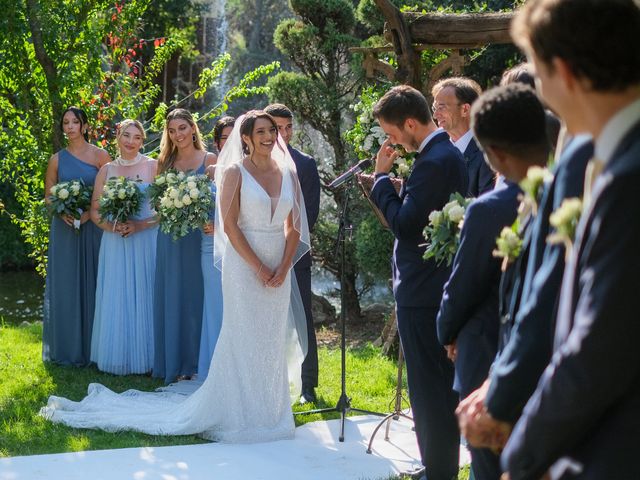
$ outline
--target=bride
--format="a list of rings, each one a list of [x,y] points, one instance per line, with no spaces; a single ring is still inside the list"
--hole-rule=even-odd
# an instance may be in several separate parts
[[[79,402],[52,396],[40,413],[52,421],[79,428],[97,428],[109,431],[134,430],[146,433],[168,435],[199,434],[205,438],[223,442],[261,442],[293,437],[295,427],[290,406],[299,391],[299,384],[291,385],[291,380],[300,381],[300,368],[306,347],[302,343],[306,338],[304,313],[301,303],[290,301],[292,288],[295,296],[296,285],[290,272],[293,265],[309,248],[309,235],[303,199],[294,164],[284,144],[277,134],[277,126],[272,118],[263,111],[253,110],[240,117],[219,158],[216,169],[217,207],[214,257],[217,268],[221,266],[224,312],[221,332],[206,380],[195,392],[186,396],[178,391],[146,392],[131,390],[118,394],[99,384],[90,384],[86,398]]]

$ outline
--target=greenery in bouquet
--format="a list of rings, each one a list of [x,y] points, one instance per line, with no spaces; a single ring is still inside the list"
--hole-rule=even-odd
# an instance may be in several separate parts
[[[373,115],[372,111],[375,104],[385,92],[378,87],[368,87],[363,90],[359,102],[350,106],[356,115],[356,121],[351,129],[345,133],[345,138],[354,148],[356,154],[360,160],[374,158],[386,138],[386,135]],[[404,178],[409,175],[415,154],[406,152],[401,146],[396,146],[399,156],[396,160],[390,173],[390,177]]]
[[[169,186],[173,186],[181,182],[185,177],[185,173],[174,169],[169,169],[157,175],[152,183],[147,187],[147,195],[153,208],[157,211],[159,208],[160,202],[166,190]]]
[[[457,251],[460,240],[460,232],[462,228],[463,221],[466,210],[472,199],[467,199],[458,193],[455,193],[450,196],[449,202],[444,206],[442,210],[434,210],[429,215],[429,222],[424,229],[423,234],[427,241],[426,245],[427,247],[423,257],[426,260],[433,258],[439,265],[446,261],[446,266],[450,266]]]
[[[210,184],[209,176],[202,174],[185,174],[179,171],[176,177],[181,177],[181,180],[174,182],[171,177],[167,178],[170,183],[165,190],[156,209],[158,215],[160,230],[167,234],[171,234],[174,241],[192,231],[201,227],[210,220],[210,212],[214,205]]]
[[[93,188],[85,184],[83,179],[64,182],[60,182],[50,188],[50,194],[48,198],[52,213],[59,216],[66,215],[70,215],[75,219],[74,224],[75,228],[79,230],[81,214],[89,209],[91,203],[91,199]]]
[[[110,221],[115,224],[125,222],[129,220],[141,210],[143,199],[143,195],[136,181],[135,181],[122,176],[109,178],[105,183],[102,194],[99,200],[99,211],[101,222]]]

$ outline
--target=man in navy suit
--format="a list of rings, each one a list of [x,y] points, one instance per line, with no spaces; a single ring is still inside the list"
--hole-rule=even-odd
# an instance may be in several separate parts
[[[377,154],[375,170],[376,179],[371,194],[372,199],[384,215],[395,237],[392,265],[393,273],[393,286],[400,337],[406,360],[409,391],[417,438],[427,480],[450,480],[458,475],[459,433],[454,412],[458,397],[452,389],[453,377],[453,366],[437,339],[435,322],[442,295],[442,288],[449,276],[450,268],[422,258],[425,251],[423,231],[431,211],[442,209],[454,192],[465,193],[467,188],[467,173],[462,155],[450,141],[448,135],[433,124],[427,100],[419,91],[404,84],[390,89],[374,107],[373,113],[388,137]],[[412,172],[398,195],[387,174],[398,154],[391,145],[402,145],[408,152],[417,152]]]
[[[467,166],[468,180],[467,197],[477,197],[487,191],[492,190],[495,184],[495,174],[486,163],[482,152],[476,143],[470,128],[471,113],[471,107],[482,92],[481,87],[474,80],[464,77],[452,77],[438,81],[431,90],[434,101],[432,107],[433,117],[438,126],[447,132],[452,142],[463,154]]]
[[[518,307],[508,310],[513,317],[508,337],[500,347],[488,380],[467,402],[463,402],[458,410],[464,424],[463,432],[473,446],[502,449],[507,440],[507,435],[521,414],[524,406],[535,389],[541,375],[551,358],[555,318],[565,264],[565,248],[563,244],[547,244],[547,236],[555,231],[549,224],[549,215],[561,205],[563,200],[582,196],[585,169],[588,161],[593,156],[593,146],[590,136],[582,134],[572,138],[554,166],[554,179],[545,186],[532,227],[528,233],[529,252],[525,270],[517,274],[518,283],[522,283],[517,301]]]
[[[278,127],[279,132],[286,144],[295,164],[304,200],[310,233],[311,233],[319,215],[320,195],[320,181],[316,163],[312,157],[292,147],[289,143],[293,133],[293,114],[289,108],[281,104],[271,104],[264,109],[273,117]],[[318,361],[317,344],[312,314],[311,269],[312,263],[311,252],[307,252],[295,265],[294,269],[307,320],[308,351],[302,366],[302,389],[300,403],[316,402],[315,388],[318,384]]]
[[[521,190],[517,183],[524,178],[530,166],[545,166],[549,151],[546,130],[545,111],[533,89],[524,85],[514,84],[490,90],[480,97],[472,109],[473,132],[485,152],[492,169],[503,175],[506,179],[504,183],[472,202],[465,215],[459,247],[454,260],[452,274],[446,285],[437,321],[439,341],[446,347],[449,357],[455,361],[456,377],[454,387],[463,399],[481,385],[486,379],[497,350],[498,332],[500,321],[498,311],[498,289],[501,275],[500,260],[493,256],[497,238],[504,227],[510,227],[516,218]],[[470,448],[475,480],[498,480],[501,474],[498,455],[487,449]]]
[[[635,444],[640,434],[640,350],[637,345],[640,334],[640,277],[637,272],[640,268],[640,203],[637,199],[640,169],[640,48],[620,49],[621,45],[637,45],[637,35],[640,30],[640,10],[634,0],[529,0],[513,22],[513,36],[535,67],[541,93],[547,103],[566,123],[570,131],[590,133],[594,137],[595,155],[585,174],[585,203],[564,275],[556,324],[553,356],[515,427],[502,454],[502,462],[511,479],[537,479],[549,470],[552,478],[605,479],[640,479],[640,465],[633,458]]]

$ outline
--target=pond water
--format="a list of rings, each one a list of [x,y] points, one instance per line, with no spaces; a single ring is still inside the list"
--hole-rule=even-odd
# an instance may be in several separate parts
[[[24,321],[32,322],[42,320],[43,310],[44,279],[34,271],[23,271],[19,272],[0,272],[0,323],[18,324]],[[332,275],[319,269],[314,269],[312,277],[312,288],[315,294],[325,296],[339,311],[339,281]],[[388,303],[392,302],[392,296],[388,287],[382,284],[375,287],[361,298],[363,306],[374,302]]]
[[[42,320],[43,310],[44,279],[34,271],[22,271],[20,272],[0,272],[0,322],[18,324],[24,321],[32,322],[38,320]]]

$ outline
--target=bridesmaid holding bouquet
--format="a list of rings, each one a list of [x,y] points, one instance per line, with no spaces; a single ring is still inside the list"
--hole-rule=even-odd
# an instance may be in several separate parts
[[[201,252],[202,236],[201,231],[195,230],[174,241],[169,233],[158,232],[154,297],[154,355],[153,376],[164,379],[165,383],[190,378],[197,373],[203,314],[204,290],[201,263]],[[176,109],[168,113],[161,142],[158,169],[160,174],[172,168],[180,172],[190,172],[203,174],[208,166],[215,164],[216,156],[207,152],[204,147],[199,130],[190,113],[184,109]]]
[[[95,300],[96,277],[101,236],[101,230],[90,221],[89,211],[78,212],[78,219],[67,213],[52,218],[49,237],[48,262],[44,301],[43,336],[43,360],[66,365],[85,365],[89,363]],[[68,142],[67,148],[55,153],[49,160],[45,181],[45,201],[49,205],[52,187],[61,182],[80,180],[87,186],[93,186],[97,173],[102,166],[110,161],[109,154],[104,150],[88,143],[88,118],[84,111],[76,107],[68,107],[60,120],[60,126]]]
[[[153,294],[155,267],[157,226],[154,213],[144,193],[149,184],[153,181],[157,171],[157,162],[139,153],[146,136],[140,121],[127,119],[118,124],[117,139],[120,156],[102,168],[98,174],[92,201],[91,216],[93,221],[104,230],[100,252],[96,294],[95,316],[91,347],[91,360],[96,363],[99,370],[117,375],[140,374],[150,372],[153,366]],[[119,212],[138,211],[128,218],[114,218],[118,214],[106,214],[104,198],[115,198],[122,191],[122,203],[133,208],[120,208]],[[124,196],[125,188],[113,192],[108,179],[123,177],[135,183],[131,199]]]

